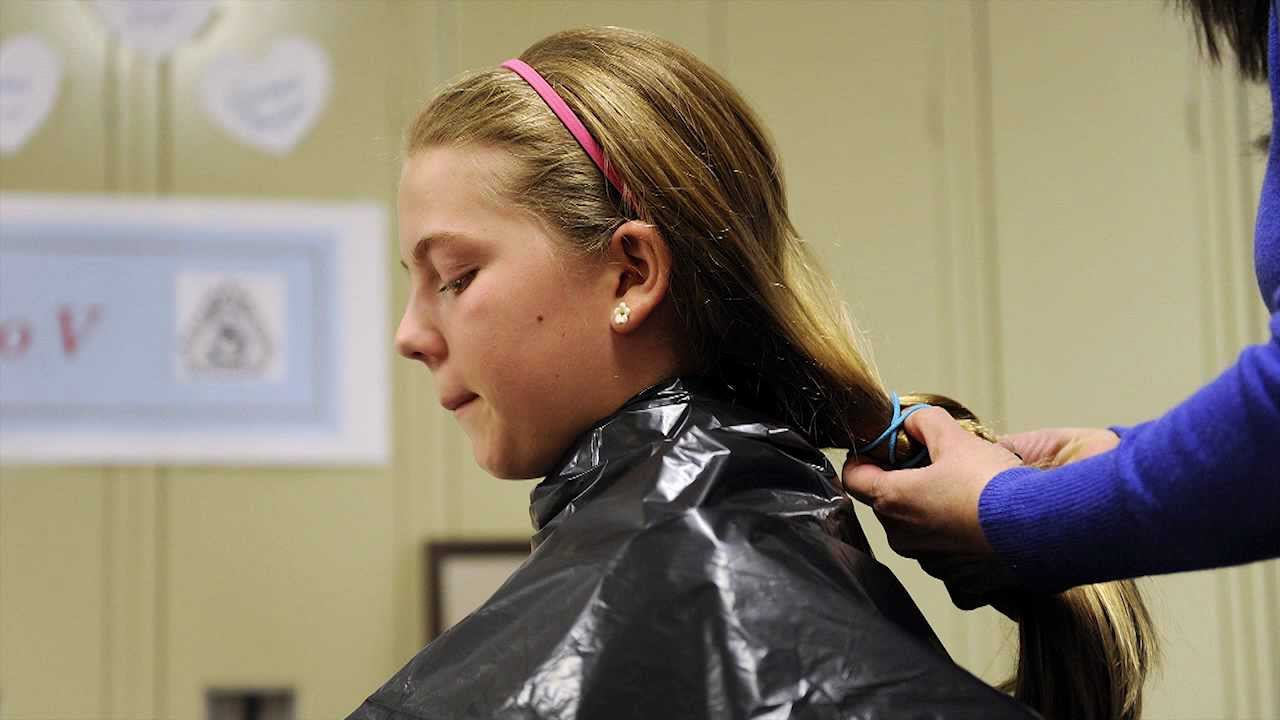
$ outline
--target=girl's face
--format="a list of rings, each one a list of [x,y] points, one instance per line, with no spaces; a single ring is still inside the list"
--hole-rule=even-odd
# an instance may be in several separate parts
[[[439,402],[452,412],[469,437],[478,464],[498,478],[521,479],[543,476],[576,438],[594,422],[614,411],[621,400],[596,386],[616,375],[611,363],[616,347],[610,324],[618,280],[603,261],[573,259],[558,249],[560,240],[528,213],[502,201],[497,190],[512,158],[497,149],[439,147],[415,153],[403,166],[398,199],[400,257],[410,276],[409,298],[396,335],[397,350],[406,357],[420,361],[431,371]]]

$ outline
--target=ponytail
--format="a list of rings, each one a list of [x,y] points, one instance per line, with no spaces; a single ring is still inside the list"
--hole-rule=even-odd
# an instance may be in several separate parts
[[[949,585],[953,600],[961,608],[972,609],[988,602],[1018,623],[1019,645],[1015,674],[998,687],[1041,713],[1048,720],[1137,720],[1141,715],[1143,685],[1158,656],[1153,624],[1138,586],[1132,579],[1076,587],[1052,596],[1011,592],[983,600]],[[968,408],[945,396],[916,394],[902,398],[904,406],[925,403],[943,408],[968,431],[994,443],[995,437]],[[966,570],[971,577],[977,572],[1000,572],[989,566]]]
[[[1125,580],[1078,587],[1056,595],[1027,596],[1018,604],[1019,648],[1015,675],[999,687],[1035,709],[1049,720],[1136,720],[1141,716],[1143,683],[1156,658],[1152,622],[1135,581]]]

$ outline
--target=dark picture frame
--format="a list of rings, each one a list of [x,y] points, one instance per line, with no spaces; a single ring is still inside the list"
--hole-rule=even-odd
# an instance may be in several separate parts
[[[451,622],[444,612],[456,588],[449,587],[448,573],[451,568],[465,571],[467,562],[479,560],[490,567],[494,561],[509,561],[512,572],[530,555],[530,542],[526,539],[494,539],[490,540],[440,540],[427,542],[425,546],[426,620],[426,641],[430,642],[448,629]],[[498,588],[496,586],[483,588],[485,597]]]

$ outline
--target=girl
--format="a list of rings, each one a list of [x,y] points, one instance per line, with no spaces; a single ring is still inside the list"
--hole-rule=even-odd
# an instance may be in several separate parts
[[[560,33],[535,44],[517,60],[457,81],[428,104],[410,128],[399,194],[400,254],[412,281],[397,348],[432,372],[441,402],[467,432],[478,463],[497,478],[547,478],[532,492],[533,554],[486,604],[422,651],[350,717],[365,720],[401,718],[1001,717],[1032,717],[1031,711],[952,664],[909,596],[871,552],[821,447],[846,447],[891,468],[922,461],[900,425],[925,400],[887,394],[856,346],[854,331],[830,283],[816,270],[789,220],[777,158],[753,113],[724,79],[686,51],[646,34],[611,28]],[[1018,694],[1052,715],[1082,717],[1136,717],[1148,655],[1145,613],[1130,586],[1085,589],[1055,600],[1002,598],[1002,609],[1049,633],[1033,668],[1019,676]],[[976,421],[951,401],[931,397],[979,431]]]

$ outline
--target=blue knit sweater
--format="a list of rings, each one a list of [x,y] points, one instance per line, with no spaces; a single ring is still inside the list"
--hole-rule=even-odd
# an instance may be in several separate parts
[[[1255,266],[1260,289],[1271,315],[1269,342],[1245,349],[1232,367],[1162,417],[1125,432],[1116,450],[1049,471],[1015,467],[994,477],[980,496],[979,517],[986,538],[1027,588],[1054,592],[1078,584],[1244,563],[1280,555],[1280,121],[1280,70],[1277,58],[1277,24],[1272,15],[1268,61],[1273,111],[1273,134],[1255,230]]]

